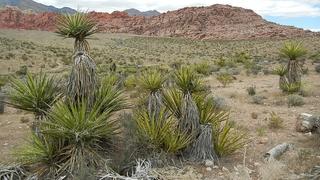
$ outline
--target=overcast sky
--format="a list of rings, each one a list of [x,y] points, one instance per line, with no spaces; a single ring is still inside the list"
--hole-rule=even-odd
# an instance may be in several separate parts
[[[142,11],[151,10],[157,10],[161,12],[165,12],[169,10],[174,10],[188,6],[205,6],[215,4],[227,4],[247,8],[253,10],[267,19],[276,22],[283,24],[292,25],[307,29],[320,30],[320,0],[35,0],[38,2],[48,5],[52,5],[58,7],[70,7],[76,9],[93,11],[92,10],[104,12],[111,12],[117,10],[121,11],[130,8],[135,8]]]

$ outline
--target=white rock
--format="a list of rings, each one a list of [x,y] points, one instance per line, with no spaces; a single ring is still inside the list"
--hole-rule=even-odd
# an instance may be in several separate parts
[[[226,167],[222,167],[222,171],[229,172],[229,171]]]
[[[260,166],[260,163],[256,162],[255,161],[254,166]]]
[[[220,167],[217,166],[213,166],[213,169],[218,169]]]
[[[214,162],[211,160],[205,160],[205,166],[209,167],[214,165]]]
[[[5,146],[6,146],[9,144],[7,143],[2,144]]]
[[[212,171],[212,168],[211,167],[207,167],[206,170],[208,171]]]

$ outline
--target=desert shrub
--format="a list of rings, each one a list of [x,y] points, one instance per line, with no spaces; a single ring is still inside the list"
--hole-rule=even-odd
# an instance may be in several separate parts
[[[268,118],[268,122],[269,120],[268,124],[269,128],[274,129],[278,129],[283,127],[283,119],[274,112],[271,112],[270,114],[270,118]]]
[[[319,64],[315,66],[315,71],[318,73],[320,73],[320,64]]]
[[[212,102],[213,102],[216,109],[221,110],[227,110],[229,109],[229,105],[228,104],[224,98],[219,96],[215,96],[211,98]]]
[[[235,61],[238,63],[245,63],[252,58],[250,56],[248,53],[244,52],[239,52],[235,54],[234,57]]]
[[[129,75],[126,79],[124,83],[124,86],[128,89],[132,89],[137,86],[137,80],[135,75]]]
[[[227,85],[232,83],[234,79],[233,79],[232,75],[231,75],[227,73],[223,73],[219,75],[218,74],[217,80],[224,86],[222,87],[226,87]]]
[[[154,92],[157,91],[162,88],[164,81],[166,80],[164,75],[162,74],[158,71],[148,71],[141,75],[140,77],[137,81],[139,85],[140,85],[143,90],[146,90],[150,92]]]
[[[287,98],[287,102],[289,107],[294,106],[300,106],[304,105],[304,102],[303,97],[302,97],[298,95],[292,94],[293,95],[289,95]]]
[[[262,104],[265,102],[263,102],[265,98],[264,96],[255,95],[253,96],[252,97],[252,103],[257,104]]]
[[[196,64],[194,68],[197,73],[205,75],[210,75],[212,71],[211,72],[211,67],[208,63],[204,62],[202,63]]]
[[[219,66],[220,67],[225,67],[226,66],[226,62],[227,60],[225,58],[221,57],[219,59],[215,60],[215,64]]]
[[[253,96],[256,94],[256,87],[253,85],[251,86],[246,89],[248,93],[248,95]]]
[[[25,66],[20,66],[19,70],[16,71],[16,74],[19,75],[23,76],[27,74],[28,70],[28,67],[24,65]]]

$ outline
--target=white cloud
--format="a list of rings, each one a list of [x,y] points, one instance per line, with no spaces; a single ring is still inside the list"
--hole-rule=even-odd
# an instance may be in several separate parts
[[[159,11],[164,12],[168,10],[175,10],[183,7],[190,6],[205,6],[215,4],[229,4],[234,6],[238,6],[254,10],[256,12],[261,15],[265,15],[287,17],[294,17],[305,16],[320,17],[320,0],[200,0],[133,0],[67,0],[35,0],[41,3],[53,5],[59,7],[68,6],[77,9],[94,10],[96,11],[111,12],[115,10],[122,10],[130,8],[135,8],[141,10],[152,10],[154,9]]]

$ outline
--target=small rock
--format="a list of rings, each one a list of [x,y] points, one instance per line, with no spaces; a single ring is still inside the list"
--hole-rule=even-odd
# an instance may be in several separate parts
[[[269,139],[265,137],[266,138],[261,138],[258,143],[261,144],[267,144]]]
[[[229,171],[226,167],[222,167],[222,171],[226,172],[230,172]]]
[[[215,163],[211,160],[205,160],[205,166],[208,167],[215,165],[213,164]]]
[[[220,167],[216,166],[211,167],[214,169],[218,169]]]
[[[207,167],[206,170],[207,171],[212,171],[212,168],[211,167]]]
[[[7,143],[2,144],[5,146],[6,146],[9,144]]]
[[[256,162],[255,161],[254,166],[256,166],[257,167],[261,165],[260,163]]]

